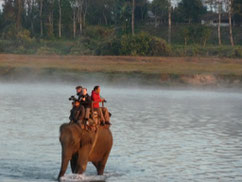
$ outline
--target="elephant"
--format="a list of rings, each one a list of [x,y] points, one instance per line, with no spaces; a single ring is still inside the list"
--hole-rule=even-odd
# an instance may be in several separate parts
[[[69,160],[71,164],[71,169],[73,173],[81,174],[86,171],[86,167],[88,162],[92,162],[95,167],[96,167],[98,175],[103,175],[105,167],[107,161],[112,147],[113,141],[111,130],[107,127],[103,126],[99,126],[96,131],[89,131],[82,129],[77,123],[70,124],[67,123],[60,126],[60,138],[59,138],[62,148],[62,159],[60,171],[58,177],[58,181],[64,175],[68,166]]]

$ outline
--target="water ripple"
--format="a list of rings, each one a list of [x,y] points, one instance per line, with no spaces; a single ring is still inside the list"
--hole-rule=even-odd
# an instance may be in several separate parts
[[[160,90],[103,88],[101,93],[108,101],[107,105],[112,113],[112,129],[114,140],[114,145],[106,168],[104,177],[98,178],[94,167],[90,164],[85,175],[72,177],[68,168],[66,179],[72,181],[110,181],[114,182],[127,181],[204,181],[242,181],[242,93],[186,90]],[[55,181],[60,167],[61,148],[58,139],[59,133],[58,129],[60,124],[68,120],[70,104],[67,98],[72,95],[74,86],[68,85],[18,84],[0,84],[0,157],[0,181],[34,181]]]

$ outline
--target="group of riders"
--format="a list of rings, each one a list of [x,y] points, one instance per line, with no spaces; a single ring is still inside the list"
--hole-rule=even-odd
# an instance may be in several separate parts
[[[94,120],[93,115],[93,113],[97,113],[99,119],[95,121],[95,124],[98,125],[108,126],[111,125],[110,122],[110,117],[111,115],[106,107],[105,108],[103,102],[106,102],[106,100],[100,96],[100,92],[101,90],[100,86],[95,86],[92,92],[90,97],[88,93],[87,94],[87,89],[82,87],[83,86],[77,86],[76,88],[76,92],[77,98],[74,96],[72,96],[68,99],[73,101],[72,104],[72,108],[70,112],[70,123],[76,123],[85,128],[91,123],[89,122]],[[102,103],[102,107],[100,107],[99,103]]]

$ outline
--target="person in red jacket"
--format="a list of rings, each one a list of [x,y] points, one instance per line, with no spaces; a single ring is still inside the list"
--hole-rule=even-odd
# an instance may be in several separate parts
[[[93,109],[98,111],[99,114],[101,118],[101,124],[105,124],[110,125],[110,116],[107,108],[105,107],[99,107],[99,103],[102,102],[106,102],[106,100],[105,99],[100,97],[100,92],[101,90],[100,86],[95,86],[92,92],[92,96],[91,96],[93,103]]]

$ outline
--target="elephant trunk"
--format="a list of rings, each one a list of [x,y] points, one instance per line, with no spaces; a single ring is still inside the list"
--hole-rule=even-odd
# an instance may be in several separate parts
[[[68,166],[68,162],[69,162],[71,158],[71,154],[70,156],[67,151],[63,150],[62,151],[62,157],[61,168],[58,176],[58,180],[60,180],[61,177],[64,176],[65,172],[66,172]]]

